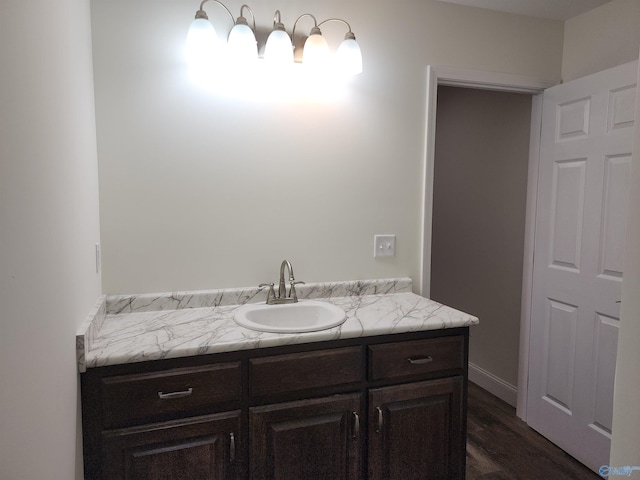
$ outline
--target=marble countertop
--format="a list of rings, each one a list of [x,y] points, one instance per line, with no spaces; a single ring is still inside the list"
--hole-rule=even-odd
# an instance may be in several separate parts
[[[341,307],[346,313],[346,321],[340,326],[316,332],[285,334],[253,331],[237,325],[233,319],[236,310],[245,303],[257,303],[266,301],[266,291],[254,288],[121,296],[102,296],[77,333],[76,342],[79,372],[84,372],[87,368],[267,347],[378,335],[469,326],[477,324],[478,318],[412,293],[412,282],[409,278],[309,284],[297,287],[299,298],[326,301]]]

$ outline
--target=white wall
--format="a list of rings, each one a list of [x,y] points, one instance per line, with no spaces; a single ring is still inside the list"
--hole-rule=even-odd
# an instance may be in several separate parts
[[[82,322],[101,292],[99,276],[95,274],[94,246],[99,240],[97,165],[91,58],[89,3],[85,0],[32,1],[4,0],[0,3],[0,182],[0,478],[10,480],[66,480],[82,478],[81,437],[79,431],[78,379],[74,340],[77,326]]]
[[[562,80],[568,81],[631,61],[637,59],[640,42],[640,2],[636,0],[614,0],[609,3],[566,21],[565,27],[562,69]]]
[[[259,87],[246,88],[244,98],[200,89],[189,82],[181,55],[182,42],[199,3],[191,0],[92,0],[92,12],[104,268],[103,282],[105,293],[126,293],[241,286],[275,280],[281,259],[291,259],[297,278],[308,282],[408,275],[418,280],[419,267],[426,64],[442,64],[555,79],[560,75],[564,23],[504,14],[427,0],[419,2],[403,0],[390,4],[381,0],[253,2],[260,31],[270,28],[275,8],[280,8],[289,32],[297,15],[310,11],[320,19],[336,16],[349,20],[363,50],[365,72],[349,85],[341,98],[325,101],[287,97],[267,98],[252,95]],[[397,234],[397,257],[380,261],[372,257],[372,241],[375,233]],[[223,31],[231,26],[222,9],[209,4],[205,7]],[[343,37],[344,28],[330,25],[322,29],[333,49]],[[239,12],[240,1],[225,2],[235,15]]]
[[[640,466],[640,410],[638,406],[640,402],[640,297],[638,293],[640,289],[640,209],[637,208],[640,203],[640,147],[640,122],[636,121],[635,128],[634,151],[631,178],[630,208],[628,216],[621,312],[620,329],[618,344],[611,451],[610,466]],[[636,99],[636,119],[640,119],[640,95]]]

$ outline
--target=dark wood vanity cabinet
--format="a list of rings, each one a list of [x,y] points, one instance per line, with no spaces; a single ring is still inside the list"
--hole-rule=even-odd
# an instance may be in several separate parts
[[[373,480],[431,480],[464,478],[465,450],[466,373],[429,380],[415,381],[370,389],[368,395],[369,452],[368,479]],[[466,372],[466,338],[462,336],[445,336],[445,337],[371,345],[369,358],[370,378],[390,383],[409,377],[427,378],[439,372]]]
[[[463,377],[458,376],[444,379],[410,383],[371,390],[369,394],[369,480],[425,480],[458,479],[463,478],[465,456],[464,443],[463,404],[462,399]]]
[[[244,425],[241,407],[242,385],[241,360],[181,366],[173,364],[157,371],[155,362],[94,369],[82,374],[82,394],[85,479],[90,480],[97,479],[146,480],[175,479],[211,480],[243,478]]]
[[[88,480],[224,479],[279,480],[423,479],[464,480],[468,327],[461,328],[340,340],[97,368],[82,373],[82,387],[85,476]]]

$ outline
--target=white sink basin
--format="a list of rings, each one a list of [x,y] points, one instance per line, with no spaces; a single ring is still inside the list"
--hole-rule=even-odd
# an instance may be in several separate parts
[[[313,300],[300,300],[299,302],[290,304],[268,305],[263,303],[259,304],[246,304],[239,308],[234,317],[235,322],[241,326],[257,331],[283,333],[298,333],[322,330],[332,328],[343,323],[346,318],[345,312],[340,308],[332,304]]]

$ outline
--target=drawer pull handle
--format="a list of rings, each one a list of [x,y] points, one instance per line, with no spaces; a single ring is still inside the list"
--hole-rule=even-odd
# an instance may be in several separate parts
[[[352,412],[353,424],[353,434],[352,436],[355,441],[359,437],[360,429],[360,423],[359,416],[357,412]]]
[[[376,433],[379,434],[381,433],[383,425],[383,413],[381,408],[380,407],[376,407],[377,417]]]
[[[230,439],[230,463],[234,463],[235,462],[236,452],[235,437],[233,432],[229,433]]]
[[[409,358],[407,359],[410,364],[415,365],[421,365],[429,363],[433,361],[433,359],[430,355],[425,357],[421,357]]]
[[[193,387],[192,389],[191,387],[186,390],[182,391],[168,393],[158,392],[158,397],[161,399],[174,399],[186,397],[191,395],[193,391]]]

